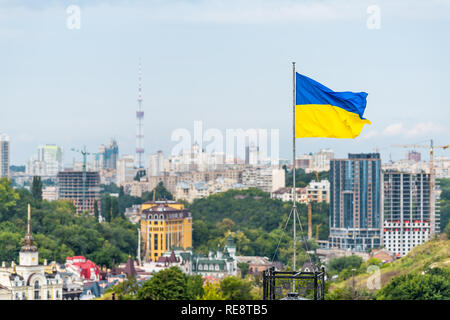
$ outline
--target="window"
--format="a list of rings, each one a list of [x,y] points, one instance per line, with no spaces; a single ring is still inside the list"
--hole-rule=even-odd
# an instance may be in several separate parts
[[[40,286],[39,281],[36,281],[34,284],[34,299],[36,300],[40,300]]]

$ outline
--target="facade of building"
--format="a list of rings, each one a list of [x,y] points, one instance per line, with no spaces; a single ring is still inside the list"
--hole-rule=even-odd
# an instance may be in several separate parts
[[[265,192],[272,192],[284,187],[285,187],[285,170],[281,169],[269,167],[252,167],[243,171],[242,176],[242,184],[248,187],[252,187],[257,188]]]
[[[91,214],[94,214],[94,202],[100,200],[100,178],[98,172],[92,171],[86,171],[86,178],[84,194],[85,199],[85,203],[83,203],[83,171],[74,171],[66,170],[58,173],[58,198],[72,201],[76,207],[77,214],[79,212],[87,211]],[[99,213],[101,210],[99,205],[99,207]]]
[[[50,144],[40,145],[37,151],[37,157],[32,157],[26,165],[26,173],[31,176],[54,177],[64,168],[64,163],[63,148],[59,146]]]
[[[141,233],[144,250],[144,261],[157,261],[159,257],[174,247],[182,248],[185,250],[192,247],[192,216],[189,210],[185,209],[183,204],[172,201],[155,201],[142,204],[141,209]]]
[[[381,246],[381,230],[382,226],[381,215],[382,208],[381,201],[381,159],[378,153],[370,154],[349,154],[348,159],[332,159],[330,163],[330,232],[329,243],[330,247],[344,249],[349,249],[355,251],[365,251],[371,248],[375,248]]]
[[[292,198],[293,194],[292,192],[292,188],[284,187],[285,188],[280,188],[277,190],[271,193],[271,198],[273,199],[277,199],[286,202],[292,202]],[[302,203],[307,203],[307,195],[306,188],[296,188],[296,201]]]
[[[237,269],[236,251],[236,247],[233,239],[230,233],[225,244],[223,250],[219,249],[215,252],[210,249],[208,256],[200,255],[193,255],[192,262],[192,273],[200,275],[205,278],[211,277],[215,279],[222,279],[227,276],[237,276],[238,268]]]
[[[149,157],[149,166],[147,172],[148,172],[148,176],[158,176],[162,175],[165,169],[164,166],[164,156],[162,151],[159,151],[155,154],[151,154]]]
[[[66,257],[65,269],[69,272],[73,274],[82,281],[100,281],[100,267],[90,260],[85,258],[84,256],[76,256],[72,257]]]
[[[10,175],[10,140],[8,135],[4,134],[0,134],[0,178],[3,177],[9,177]]]
[[[196,199],[207,197],[211,195],[216,193],[225,192],[229,190],[240,190],[248,188],[244,184],[240,184],[235,180],[224,178],[217,178],[216,180],[207,182],[202,181],[195,183],[188,181],[179,182],[176,187],[175,198],[178,200],[184,200],[190,202]]]
[[[296,168],[302,169],[306,169],[311,167],[312,165],[313,158],[311,154],[304,154],[297,157],[296,158]]]
[[[312,160],[311,165],[309,168],[305,169],[306,172],[310,172],[317,171],[315,172],[328,171],[330,168],[330,160],[334,157],[334,153],[333,150],[329,149],[321,149],[320,151],[313,154],[312,156]]]
[[[53,201],[58,200],[58,190],[56,186],[47,186],[42,189],[42,198],[45,200],[49,201]]]
[[[5,262],[0,269],[0,298],[7,300],[62,300],[62,294],[63,282],[60,275],[56,270],[56,264],[49,268],[45,264],[40,266],[38,250],[34,244],[34,240],[31,230],[31,218],[30,205],[28,206],[27,232],[24,240],[24,244],[19,253],[19,266],[12,262],[10,267],[6,267]]]
[[[329,203],[330,201],[330,182],[327,180],[321,180],[320,182],[316,181],[312,181],[308,184],[306,188],[307,198],[314,202],[325,202]]]
[[[131,155],[125,155],[117,161],[116,183],[118,186],[122,186],[127,183],[131,183],[135,177],[137,171],[134,166],[135,158]]]
[[[414,161],[416,162],[420,162],[421,160],[421,153],[413,150],[411,150],[407,152],[406,156],[406,160]]]
[[[383,176],[383,244],[386,249],[396,254],[396,256],[404,256],[414,247],[421,244],[430,239],[430,221],[432,213],[430,210],[430,175],[426,173],[419,173],[415,174],[396,171],[384,171]],[[435,225],[439,226],[439,222]]]

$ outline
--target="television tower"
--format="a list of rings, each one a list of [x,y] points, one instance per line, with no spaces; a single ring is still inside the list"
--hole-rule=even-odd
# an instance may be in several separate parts
[[[143,168],[142,158],[144,151],[144,144],[143,140],[144,140],[143,126],[144,112],[142,109],[142,71],[141,64],[139,61],[138,82],[138,109],[136,112],[136,121],[137,119],[136,128],[136,159],[138,168]]]

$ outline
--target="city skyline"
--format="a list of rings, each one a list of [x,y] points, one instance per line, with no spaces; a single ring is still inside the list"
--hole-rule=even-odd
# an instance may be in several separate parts
[[[381,12],[381,28],[373,31],[367,27],[369,1],[360,1],[344,7],[335,1],[324,1],[319,4],[308,1],[250,1],[240,5],[235,1],[202,2],[185,0],[164,3],[137,1],[130,4],[120,0],[111,3],[79,1],[75,3],[81,10],[81,29],[71,30],[66,27],[68,1],[55,2],[2,1],[0,8],[0,56],[3,62],[0,84],[4,91],[0,98],[0,131],[10,135],[12,165],[24,165],[39,144],[58,144],[66,150],[66,164],[81,157],[69,149],[85,146],[93,153],[111,138],[117,139],[121,155],[135,153],[135,118],[138,62],[140,57],[145,76],[142,81],[146,159],[161,149],[167,156],[175,143],[169,138],[175,129],[184,128],[192,132],[194,121],[201,120],[206,128],[216,128],[220,130],[260,128],[280,130],[280,158],[291,159],[291,61],[297,61],[298,71],[336,90],[366,91],[369,95],[366,116],[373,124],[364,128],[360,137],[354,140],[313,138],[297,140],[297,155],[331,147],[339,158],[350,152],[375,152],[377,147],[383,160],[404,158],[405,149],[391,148],[391,144],[412,143],[428,144],[431,138],[438,144],[448,144],[448,130],[445,120],[450,115],[445,106],[445,85],[450,79],[448,72],[450,45],[442,40],[448,31],[450,4],[436,1],[424,6],[419,1],[391,3],[387,1],[377,1]],[[448,151],[437,150],[436,156],[448,156]],[[428,154],[423,149],[422,158],[427,160]]]

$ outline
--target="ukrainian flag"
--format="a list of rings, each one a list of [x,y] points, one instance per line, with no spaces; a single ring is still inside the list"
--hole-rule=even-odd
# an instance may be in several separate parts
[[[335,92],[319,83],[303,75],[296,73],[296,138],[315,137],[346,138],[354,138],[359,136],[364,124],[371,124],[369,120],[362,118],[366,107],[366,98],[368,94],[364,92],[355,93],[351,92]]]

